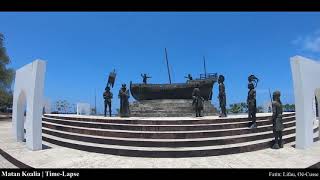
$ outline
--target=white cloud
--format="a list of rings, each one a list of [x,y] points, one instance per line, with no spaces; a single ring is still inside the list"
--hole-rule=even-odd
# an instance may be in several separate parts
[[[301,46],[302,49],[305,50],[313,52],[320,52],[320,30],[318,30],[307,36],[301,36],[291,42],[295,45]]]

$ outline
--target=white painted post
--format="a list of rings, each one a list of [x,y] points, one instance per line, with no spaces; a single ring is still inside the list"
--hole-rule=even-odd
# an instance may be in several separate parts
[[[46,62],[41,60],[36,60],[31,63],[24,66],[16,71],[15,80],[14,90],[13,105],[13,114],[12,118],[13,122],[12,124],[15,138],[19,141],[23,140],[23,132],[24,126],[23,122],[24,114],[24,106],[27,105],[25,130],[26,128],[26,143],[28,148],[32,150],[38,150],[42,149],[42,119],[43,97],[44,85],[46,66]]]
[[[291,65],[293,81],[294,89],[295,102],[296,118],[296,148],[305,149],[311,147],[313,143],[313,123],[316,117],[313,111],[313,100],[315,95],[315,91],[320,85],[320,78],[314,78],[320,75],[320,65],[319,63],[303,57],[299,56],[295,56],[291,58]]]

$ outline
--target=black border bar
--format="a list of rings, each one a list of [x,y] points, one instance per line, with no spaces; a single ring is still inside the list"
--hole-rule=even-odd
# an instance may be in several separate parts
[[[320,1],[314,0],[195,0],[187,0],[183,1],[179,0],[106,0],[76,0],[78,1],[71,0],[67,1],[57,0],[30,0],[26,1],[16,0],[5,0],[1,2],[0,11],[320,11]]]

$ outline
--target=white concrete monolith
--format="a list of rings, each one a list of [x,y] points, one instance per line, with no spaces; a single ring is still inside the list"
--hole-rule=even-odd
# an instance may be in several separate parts
[[[315,97],[318,93],[317,92],[320,87],[320,77],[319,79],[320,71],[320,63],[304,57],[299,56],[295,56],[290,59],[291,63],[291,67],[293,80],[294,92],[295,100],[296,122],[296,148],[305,149],[311,147],[313,143],[313,123],[316,119],[315,114],[315,110],[314,101]],[[320,97],[318,98],[319,103]]]
[[[31,63],[24,66],[16,71],[14,88],[13,103],[12,128],[13,126],[14,135],[17,141],[24,141],[24,137],[26,138],[26,143],[27,147],[31,150],[38,150],[42,149],[42,122],[43,100],[44,85],[46,66],[46,62],[42,60],[36,60]],[[24,136],[24,128],[26,131],[26,135]],[[26,111],[26,117],[23,116]]]

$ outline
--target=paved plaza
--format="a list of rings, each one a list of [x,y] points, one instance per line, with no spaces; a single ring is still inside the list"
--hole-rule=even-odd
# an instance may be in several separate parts
[[[276,150],[268,149],[251,152],[227,155],[204,157],[180,158],[141,158],[110,155],[86,152],[54,145],[43,141],[44,149],[39,151],[29,151],[24,143],[15,141],[12,134],[12,122],[9,120],[0,120],[0,149],[6,152],[19,161],[34,168],[306,168],[316,163],[320,162],[320,158],[319,154],[320,150],[320,145],[319,141],[314,143],[315,144],[311,148],[304,150],[296,149],[291,146],[295,143],[286,144],[283,149]],[[15,166],[10,163],[1,156],[0,157],[0,168],[14,168]]]

